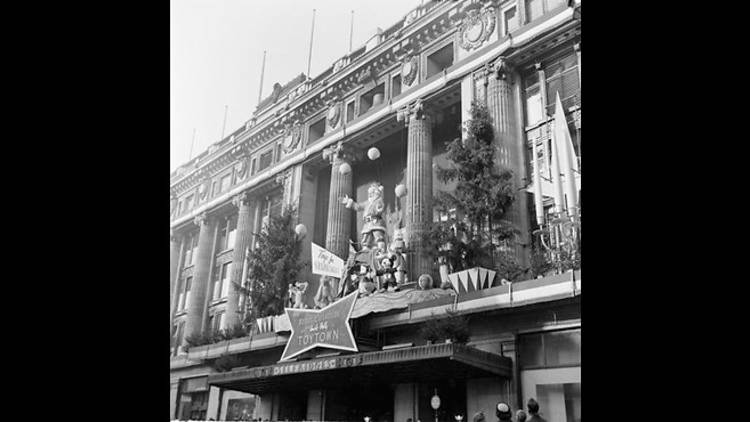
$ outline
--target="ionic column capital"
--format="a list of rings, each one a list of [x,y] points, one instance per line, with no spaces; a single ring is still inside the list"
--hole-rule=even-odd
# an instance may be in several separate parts
[[[397,121],[404,121],[405,125],[409,126],[408,125],[411,120],[424,120],[429,119],[432,113],[429,107],[425,106],[422,99],[419,98],[412,103],[397,110]]]
[[[208,216],[207,213],[203,212],[195,216],[194,220],[194,224],[200,227],[207,223]]]
[[[512,74],[513,68],[505,57],[500,57],[494,61],[488,64],[488,70],[494,75],[496,79],[501,80],[508,80],[511,74]]]
[[[232,202],[232,203],[235,207],[239,208],[243,205],[248,205],[250,202],[250,197],[249,192],[245,191],[233,197]]]
[[[289,169],[283,170],[276,174],[275,177],[275,182],[280,185],[285,186],[288,179],[291,177],[292,173],[292,169],[290,167]]]
[[[327,160],[332,164],[339,162],[345,162],[352,163],[357,160],[358,150],[349,145],[344,145],[340,140],[337,144],[327,148],[322,151],[323,158]]]

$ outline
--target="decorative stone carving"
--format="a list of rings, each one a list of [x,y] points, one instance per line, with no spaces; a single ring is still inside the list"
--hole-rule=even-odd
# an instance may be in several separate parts
[[[286,186],[287,179],[291,178],[292,173],[292,169],[286,169],[276,174],[275,178],[275,182],[278,184],[282,186]]]
[[[287,125],[282,143],[282,148],[285,153],[288,153],[296,149],[301,139],[302,131],[301,126],[299,122],[295,122],[295,123]]]
[[[357,76],[357,83],[364,84],[371,81],[374,81],[377,77],[375,69],[371,66],[368,66],[362,70]]]
[[[232,202],[233,205],[238,208],[244,203],[244,204],[248,204],[250,201],[250,196],[247,192],[243,192],[233,197]]]
[[[205,224],[207,220],[207,215],[205,212],[195,216],[194,220],[194,224],[200,227],[201,226]]]
[[[247,159],[243,158],[241,158],[239,162],[235,165],[235,169],[237,176],[237,180],[240,181],[244,180],[246,177],[248,172],[248,168]]]
[[[490,69],[498,80],[507,80],[511,73],[511,68],[507,61],[504,57],[500,57],[500,58],[490,65]]]
[[[210,179],[207,175],[203,180],[199,186],[198,191],[198,195],[200,199],[201,200],[205,200],[207,196],[209,190],[210,184]]]
[[[421,120],[425,118],[429,112],[425,107],[423,102],[421,99],[417,99],[415,102],[409,105],[405,106],[397,111],[397,121],[402,121],[408,126],[410,119],[417,119]]]
[[[419,9],[414,9],[407,15],[404,21],[403,27],[407,27],[408,26],[415,21],[418,17],[418,15]]]
[[[401,69],[402,80],[402,84],[410,87],[415,80],[417,75],[418,69],[418,58],[412,55],[408,55],[404,60]]]
[[[328,160],[332,165],[337,161],[342,161],[352,163],[357,160],[357,154],[355,150],[351,146],[345,145],[341,142],[338,142],[337,144],[330,147],[324,149],[322,153],[323,159]]]
[[[336,128],[340,120],[341,114],[341,105],[339,102],[335,102],[330,105],[327,115],[327,121],[329,125],[332,129]]]
[[[495,9],[491,4],[482,9],[478,7],[467,8],[466,13],[459,26],[459,43],[462,48],[467,51],[478,48],[488,40],[495,28]]]

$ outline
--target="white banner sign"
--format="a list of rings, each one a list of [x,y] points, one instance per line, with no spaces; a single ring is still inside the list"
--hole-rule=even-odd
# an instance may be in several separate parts
[[[312,274],[331,276],[339,278],[344,270],[344,260],[338,257],[331,252],[313,243],[311,249],[312,255]]]

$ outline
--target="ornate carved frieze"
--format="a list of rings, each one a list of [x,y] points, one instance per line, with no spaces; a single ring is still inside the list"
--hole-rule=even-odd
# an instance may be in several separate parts
[[[459,26],[459,45],[466,51],[478,48],[489,39],[495,27],[495,7],[490,4],[481,9],[477,2],[468,6],[465,10],[465,14]]]
[[[418,71],[418,57],[414,55],[408,55],[403,61],[401,68],[402,80],[402,85],[410,86],[415,82]]]

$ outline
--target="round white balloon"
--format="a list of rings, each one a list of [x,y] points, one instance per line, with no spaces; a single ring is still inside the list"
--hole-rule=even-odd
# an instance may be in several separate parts
[[[342,163],[339,168],[339,173],[343,175],[350,173],[352,170],[351,166],[347,163]]]
[[[375,160],[379,158],[380,156],[380,152],[378,148],[374,147],[373,147],[368,150],[367,154],[370,160]]]

